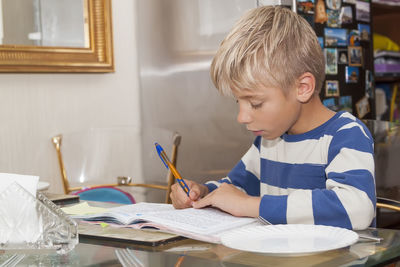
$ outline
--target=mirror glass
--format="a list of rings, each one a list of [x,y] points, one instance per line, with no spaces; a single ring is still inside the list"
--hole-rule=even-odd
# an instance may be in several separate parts
[[[88,48],[90,44],[88,18],[88,0],[0,0],[0,45],[44,46],[49,47],[71,47]]]

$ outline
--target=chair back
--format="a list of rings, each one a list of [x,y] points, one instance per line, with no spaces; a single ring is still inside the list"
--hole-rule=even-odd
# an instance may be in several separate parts
[[[181,135],[177,134],[179,133],[174,133],[173,140],[172,150],[171,155],[171,162],[175,167],[177,164],[177,162],[178,148],[180,144],[181,140]],[[171,191],[171,187],[175,182],[176,179],[175,178],[170,170],[168,170],[167,179],[167,189],[165,203],[170,203],[172,202],[170,196]]]
[[[159,184],[150,184],[144,183],[141,179],[141,156],[140,137],[136,130],[131,127],[115,127],[111,128],[93,128],[87,131],[58,135],[53,137],[52,140],[56,150],[63,184],[64,192],[68,194],[74,191],[82,190],[86,187],[100,187],[133,186],[166,190],[165,203],[171,203],[170,195],[170,189],[175,180],[172,174],[168,171],[167,182],[164,181]],[[171,160],[174,165],[177,161],[177,153],[181,138],[179,134],[175,133],[173,137],[173,142]]]
[[[115,127],[111,128],[92,128],[87,131],[64,134],[62,136],[62,154],[65,166],[65,170],[70,187],[82,186],[86,186],[90,184],[103,184],[116,183],[116,177],[120,176],[133,177],[140,177],[141,173],[140,170],[141,166],[140,157],[140,141],[139,136],[132,127]]]
[[[364,122],[369,129],[374,138],[375,152],[374,150],[375,166],[375,177],[377,192],[377,196],[386,198],[393,199],[400,201],[400,166],[399,162],[400,156],[400,124],[392,122],[377,120],[365,120]]]

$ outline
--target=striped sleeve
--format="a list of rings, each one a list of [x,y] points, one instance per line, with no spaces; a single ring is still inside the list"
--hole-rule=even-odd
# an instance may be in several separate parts
[[[260,149],[261,137],[257,137],[251,147],[236,165],[229,173],[228,176],[218,181],[210,181],[205,184],[208,188],[210,192],[214,190],[218,187],[223,183],[227,183],[232,184],[249,195],[254,196],[260,196],[260,153]]]
[[[370,226],[375,216],[376,197],[375,192],[375,184],[374,177],[375,169],[373,153],[373,141],[372,137],[367,129],[363,127],[361,123],[355,121],[342,126],[334,136],[330,145],[328,153],[328,164],[325,170],[326,176],[326,190],[315,191],[312,196],[315,224],[325,224],[329,221],[340,220],[343,227],[354,229],[364,229]],[[324,207],[324,202],[328,204],[329,209],[334,214],[327,214],[326,206]]]
[[[376,202],[374,173],[373,140],[371,135],[365,126],[353,117],[355,119],[344,119],[345,122],[332,133],[332,138],[328,146],[325,166],[325,187],[304,189],[298,188],[285,188],[281,190],[286,194],[276,195],[263,195],[260,206],[260,215],[273,223],[294,223],[315,224],[336,226],[351,229],[364,229],[374,224]]]

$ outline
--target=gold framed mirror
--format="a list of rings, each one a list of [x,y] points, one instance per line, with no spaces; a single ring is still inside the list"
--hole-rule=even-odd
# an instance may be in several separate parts
[[[34,45],[4,44],[0,45],[0,72],[79,72],[114,72],[111,6],[111,0],[83,0],[84,15],[82,16],[84,31],[87,36],[85,39],[85,44],[78,47],[62,46]],[[41,34],[36,32],[31,34],[31,38],[41,38]]]

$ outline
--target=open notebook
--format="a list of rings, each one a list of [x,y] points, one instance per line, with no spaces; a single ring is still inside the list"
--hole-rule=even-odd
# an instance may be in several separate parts
[[[228,231],[241,227],[246,227],[259,224],[257,219],[241,217],[236,217],[229,214],[213,208],[197,209],[190,208],[188,209],[175,209],[172,205],[168,204],[148,203],[143,202],[135,204],[117,207],[110,209],[106,212],[97,214],[81,216],[73,216],[77,218],[90,222],[104,222],[121,227],[129,227],[137,229],[143,229],[154,228],[162,231],[176,234],[198,240],[215,243],[220,243],[220,236]]]

